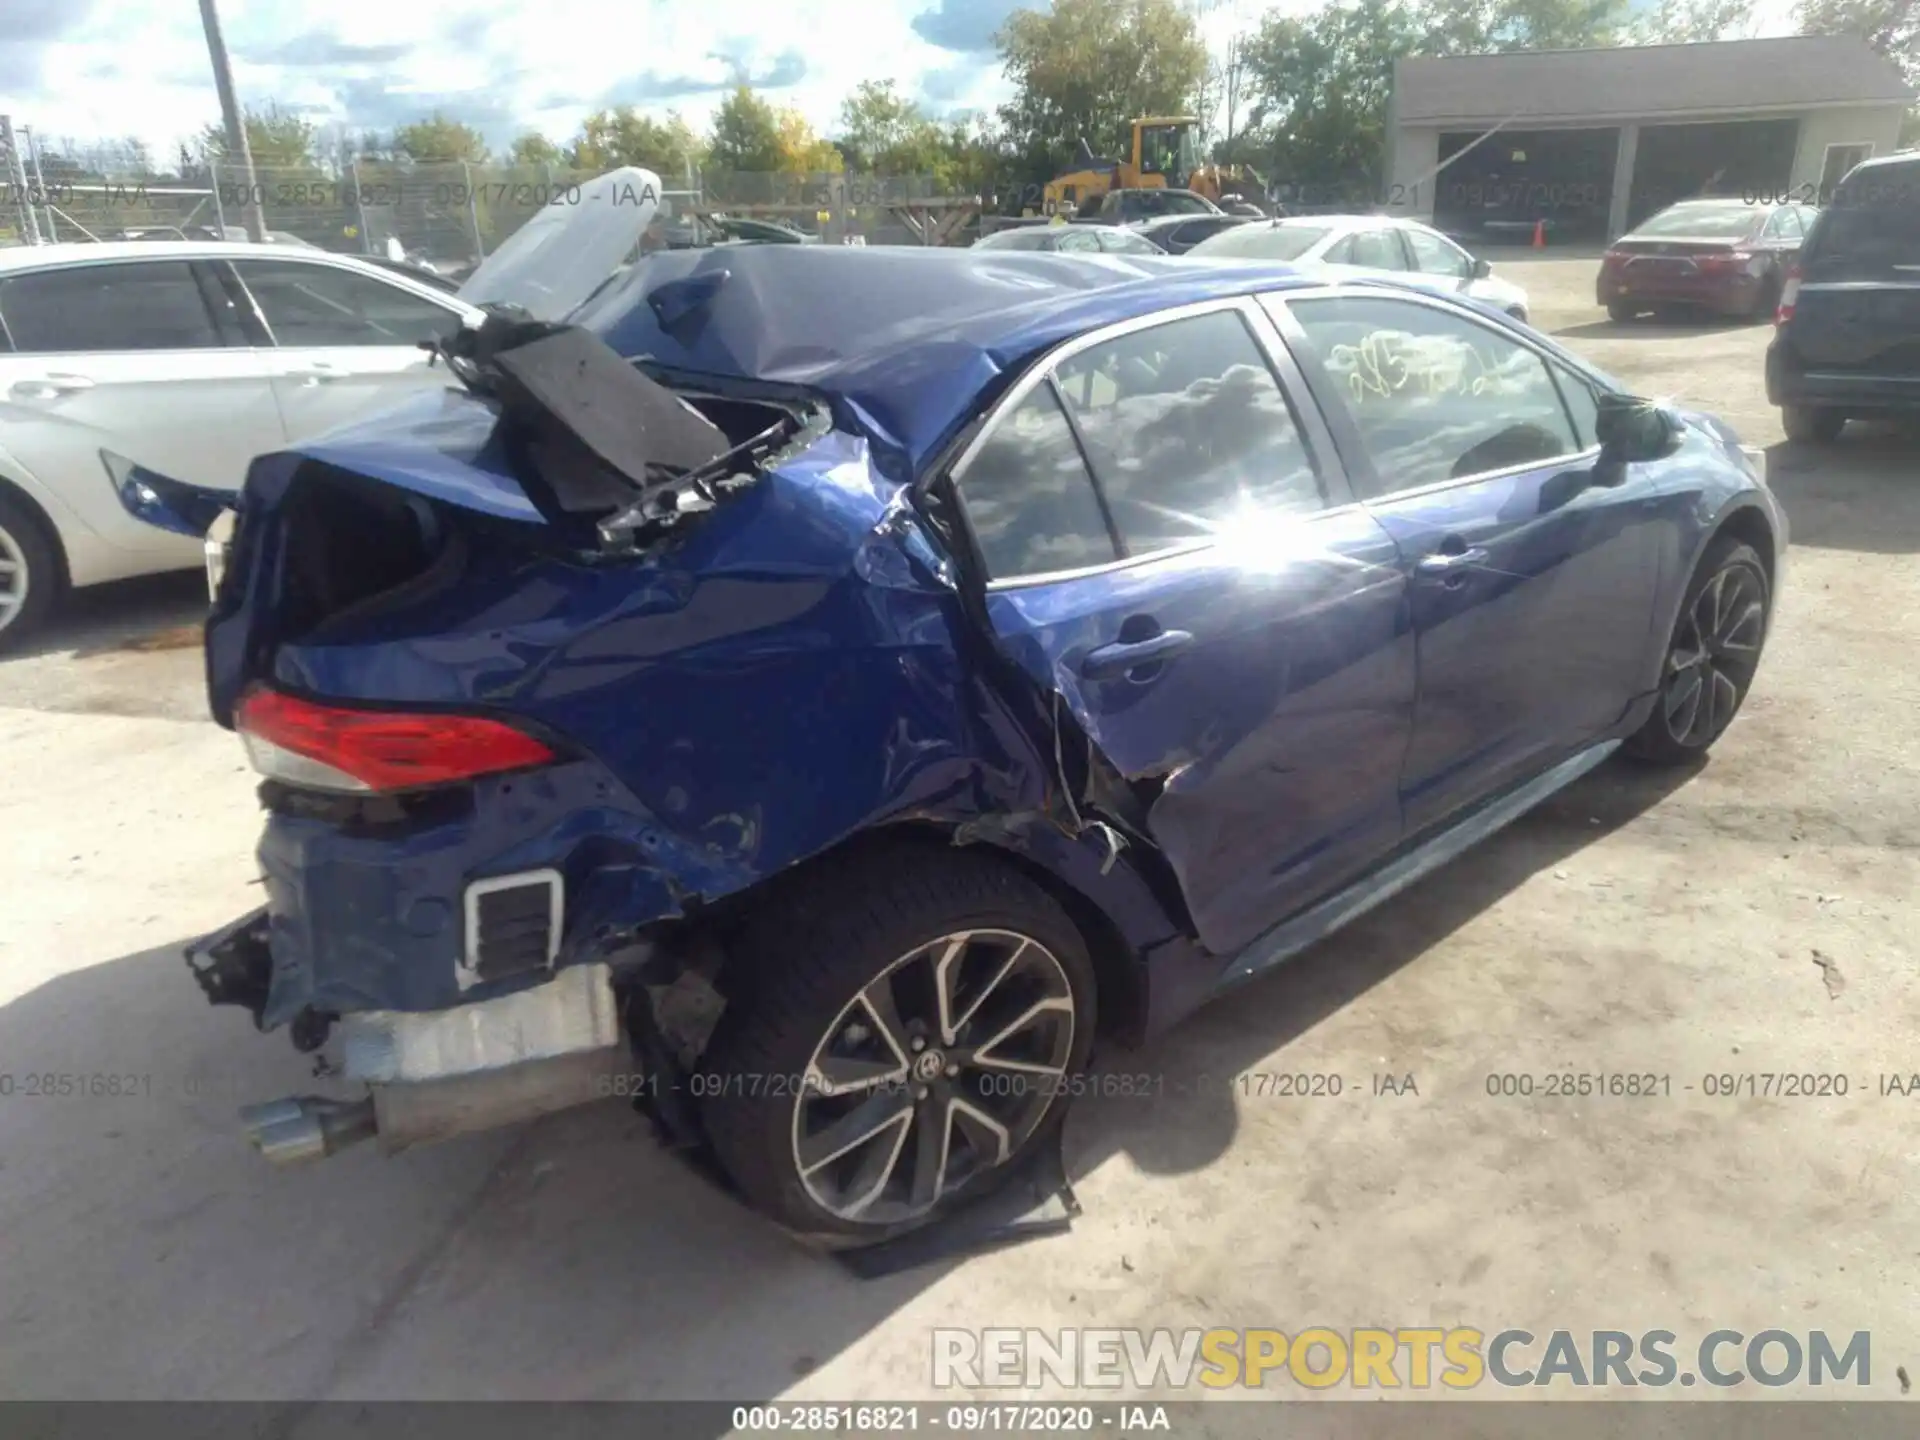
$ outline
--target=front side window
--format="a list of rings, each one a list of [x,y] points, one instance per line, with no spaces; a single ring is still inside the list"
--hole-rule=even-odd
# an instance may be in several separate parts
[[[1099,238],[1087,228],[1068,228],[1059,237],[1056,249],[1062,252],[1073,253],[1097,252],[1099,248]]]
[[[1355,425],[1377,476],[1367,500],[1502,469],[1547,462],[1583,449],[1544,357],[1505,335],[1453,311],[1393,298],[1343,296],[1290,302],[1288,306]]]
[[[257,303],[278,347],[321,347],[387,345],[415,346],[423,341],[444,338],[460,328],[461,319],[455,312],[392,284],[336,266],[275,260],[241,260],[232,263]]]
[[[1403,234],[1412,252],[1417,270],[1423,274],[1466,279],[1472,272],[1472,262],[1466,253],[1441,237],[1422,230],[1408,229]]]
[[[1107,563],[1118,557],[1089,471],[1052,389],[1043,383],[1000,419],[958,478],[958,492],[991,579],[1007,579]]]
[[[169,260],[77,265],[14,276],[0,282],[0,311],[17,353],[183,350],[219,347],[222,342],[188,261]]]
[[[1074,354],[1056,368],[1057,381],[1088,448],[1093,470],[1128,554],[1137,555],[1208,539],[1242,523],[1321,509],[1326,502],[1313,460],[1278,381],[1244,320],[1234,311],[1218,311],[1129,333]]]

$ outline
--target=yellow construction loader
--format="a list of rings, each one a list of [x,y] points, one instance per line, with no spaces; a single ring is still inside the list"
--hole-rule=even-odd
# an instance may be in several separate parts
[[[1195,190],[1217,204],[1223,196],[1237,194],[1258,205],[1264,198],[1264,187],[1251,168],[1200,163],[1196,117],[1144,117],[1131,122],[1131,155],[1123,160],[1096,156],[1083,136],[1073,167],[1048,182],[1043,191],[1043,213],[1062,214],[1087,210],[1110,190],[1171,187]]]

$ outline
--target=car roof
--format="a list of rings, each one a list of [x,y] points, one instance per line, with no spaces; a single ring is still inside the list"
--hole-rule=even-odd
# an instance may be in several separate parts
[[[966,422],[1037,355],[1066,339],[1104,326],[1207,300],[1340,282],[1273,261],[1197,260],[1184,257],[907,247],[767,246],[732,252],[664,251],[651,255],[574,317],[623,355],[695,375],[806,386],[830,398],[842,418],[875,439],[907,474],[916,474]]]

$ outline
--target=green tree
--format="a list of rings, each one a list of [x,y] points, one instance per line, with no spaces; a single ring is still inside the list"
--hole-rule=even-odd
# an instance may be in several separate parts
[[[560,147],[545,135],[536,131],[528,131],[515,138],[508,149],[511,162],[519,166],[560,165],[565,163],[565,157]]]
[[[297,115],[271,104],[265,111],[244,110],[243,121],[252,158],[257,168],[293,169],[314,168],[317,126]],[[199,143],[201,152],[209,161],[229,159],[224,127],[217,123],[204,126]]]
[[[1056,0],[1050,11],[1016,10],[997,36],[1000,56],[1016,95],[999,113],[1007,137],[1031,171],[1051,173],[1068,162],[1082,138],[1099,153],[1118,154],[1130,143],[1130,122],[1137,117],[1186,114],[1196,105],[1207,70],[1207,56],[1194,17],[1172,0]]]
[[[804,174],[841,171],[845,164],[844,157],[834,144],[818,136],[805,116],[796,109],[784,108],[777,113],[780,159],[779,169],[785,172]]]
[[[841,105],[839,145],[853,168],[894,175],[932,173],[950,156],[949,134],[925,115],[916,103],[898,93],[894,80],[864,81]]]
[[[717,108],[708,142],[708,162],[715,170],[772,172],[783,168],[782,134],[779,116],[771,105],[746,85],[740,85]]]
[[[1253,148],[1264,151],[1275,180],[1317,186],[1375,182],[1384,150],[1386,115],[1396,59],[1432,50],[1428,18],[1400,0],[1343,0],[1302,16],[1270,15],[1246,44],[1247,84],[1255,102],[1250,116],[1267,138]]]
[[[490,157],[485,140],[477,130],[436,110],[428,119],[396,128],[391,146],[395,152],[416,163],[453,162],[485,163]]]
[[[1920,86],[1920,0],[1802,0],[1796,16],[1801,33],[1824,35],[1852,35],[1860,37],[1881,54],[1892,59],[1909,82]]]
[[[689,167],[701,164],[703,148],[698,136],[677,112],[670,112],[663,121],[639,113],[631,105],[597,111],[586,118],[566,157],[573,167],[596,174],[621,166],[639,166],[653,170],[670,183],[681,179]]]

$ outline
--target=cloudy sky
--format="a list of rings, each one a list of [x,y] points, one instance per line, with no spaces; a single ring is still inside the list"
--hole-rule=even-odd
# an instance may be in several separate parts
[[[440,109],[481,129],[496,146],[529,127],[565,140],[591,108],[626,102],[659,114],[673,107],[701,125],[729,87],[744,80],[830,128],[843,97],[861,79],[890,77],[936,114],[989,107],[1006,97],[990,37],[1022,0],[632,0],[335,0],[321,7],[280,0],[219,0],[222,21],[243,103],[299,109],[317,122],[383,131]],[[137,135],[163,155],[219,115],[197,6],[193,0],[0,0],[0,95],[14,118],[50,142]],[[1267,7],[1252,0],[1210,0],[1207,29],[1222,33]],[[1314,0],[1284,0],[1289,9]]]
[[[842,98],[862,79],[890,77],[935,114],[990,107],[1006,97],[990,38],[1014,8],[1041,0],[484,0],[340,0],[314,7],[288,0],[219,0],[242,103],[297,109],[319,124],[383,131],[439,109],[480,129],[498,147],[529,127],[564,141],[591,109],[625,102],[658,114],[674,107],[701,126],[727,89],[743,80],[804,112],[820,129],[832,128]],[[48,142],[139,136],[161,157],[219,115],[197,5],[191,0],[0,0],[0,105]],[[1217,43],[1268,9],[1309,10],[1320,0],[1203,0],[1204,28]]]
[[[383,131],[439,108],[480,128],[497,144],[528,127],[565,139],[583,114],[599,105],[629,103],[657,112],[675,107],[700,124],[729,87],[744,80],[828,126],[848,90],[863,78],[891,77],[938,112],[991,105],[1004,97],[990,37],[1020,0],[580,0],[338,0],[320,7],[279,0],[219,0],[222,22],[243,103],[299,108],[315,120]],[[0,0],[0,94],[15,120],[49,140],[137,135],[162,152],[219,114],[203,34],[194,0]]]

